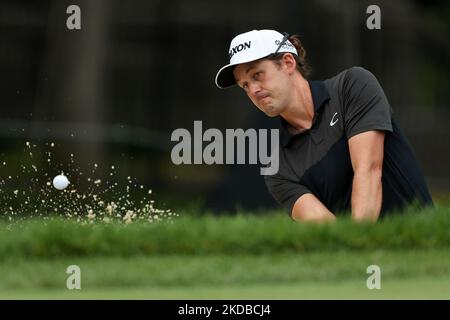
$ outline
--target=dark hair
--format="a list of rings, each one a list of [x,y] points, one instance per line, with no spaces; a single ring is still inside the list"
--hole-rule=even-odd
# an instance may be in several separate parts
[[[312,70],[306,60],[306,51],[302,44],[298,35],[293,35],[288,37],[288,39],[295,47],[298,53],[298,55],[293,54],[297,64],[297,68],[303,77],[307,79],[311,73]],[[275,62],[276,64],[281,65],[280,61],[284,53],[278,53],[268,57],[267,59]]]

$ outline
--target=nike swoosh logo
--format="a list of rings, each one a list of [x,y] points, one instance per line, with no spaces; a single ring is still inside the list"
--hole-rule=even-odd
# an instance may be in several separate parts
[[[330,126],[334,126],[338,121],[340,119],[336,118],[336,120],[334,120],[336,115],[339,113],[336,112],[333,116],[333,117],[330,122]]]

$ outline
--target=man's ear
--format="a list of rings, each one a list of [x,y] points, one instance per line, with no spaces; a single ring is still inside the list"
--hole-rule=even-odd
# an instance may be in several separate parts
[[[297,64],[295,59],[291,53],[285,53],[282,58],[283,65],[284,65],[289,73],[291,73],[295,71],[297,67]]]

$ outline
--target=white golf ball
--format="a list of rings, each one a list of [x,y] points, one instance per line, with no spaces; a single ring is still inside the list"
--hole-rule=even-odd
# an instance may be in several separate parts
[[[53,185],[56,189],[61,190],[65,189],[69,184],[70,183],[67,177],[61,174],[54,177],[53,181]]]

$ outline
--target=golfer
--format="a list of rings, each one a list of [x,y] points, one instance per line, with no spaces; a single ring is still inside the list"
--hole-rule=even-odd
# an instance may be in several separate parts
[[[306,52],[297,36],[291,36],[272,30],[254,30],[236,36],[231,42],[229,53],[230,63],[218,70],[215,81],[218,88],[227,88],[237,84],[257,107],[269,117],[279,117],[281,121],[280,130],[279,163],[278,173],[265,177],[266,185],[276,201],[286,208],[293,220],[322,222],[335,219],[338,214],[351,210],[352,218],[357,221],[366,220],[375,221],[386,213],[399,212],[412,203],[424,206],[432,204],[432,199],[410,144],[393,118],[391,108],[382,88],[373,74],[362,67],[352,67],[324,81],[308,81],[310,69],[305,59]]]

